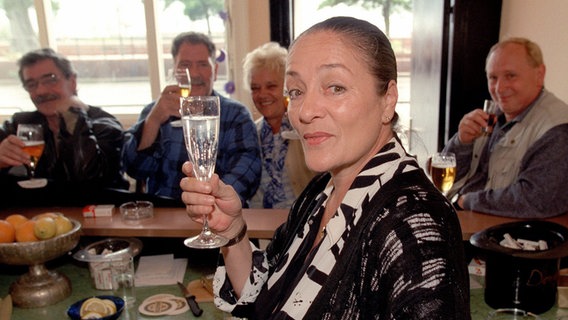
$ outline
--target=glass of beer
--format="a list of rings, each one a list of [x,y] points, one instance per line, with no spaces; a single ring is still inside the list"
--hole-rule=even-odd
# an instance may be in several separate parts
[[[492,133],[492,129],[496,122],[497,115],[497,104],[491,100],[485,100],[484,102],[483,111],[487,113],[489,117],[487,121],[488,122],[488,126],[482,129],[484,135],[488,136]]]
[[[180,89],[180,95],[183,97],[187,97],[190,95],[191,91],[191,79],[190,75],[189,70],[188,68],[179,68],[175,70],[174,76]]]
[[[438,152],[433,155],[431,159],[430,175],[434,184],[442,193],[446,194],[451,188],[454,182],[456,174],[456,159],[454,154],[450,152]]]
[[[169,75],[173,83],[177,84],[180,89],[180,104],[182,99],[190,96],[191,90],[191,79],[190,74],[188,68],[177,68],[175,69],[169,69]],[[181,119],[176,119],[170,122],[171,127],[182,127]]]
[[[43,184],[45,179],[35,179],[35,173],[38,162],[43,152],[45,145],[43,134],[43,127],[39,124],[19,124],[17,128],[17,137],[23,141],[25,145],[23,149],[30,157],[30,162],[27,166],[30,178],[27,182],[35,182],[26,184],[27,187],[40,187],[46,185]]]

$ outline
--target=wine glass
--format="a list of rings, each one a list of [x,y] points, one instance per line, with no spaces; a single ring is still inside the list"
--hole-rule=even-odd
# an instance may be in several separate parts
[[[28,169],[30,179],[18,182],[19,185],[24,188],[37,188],[44,187],[47,183],[47,179],[35,179],[35,173],[38,162],[43,152],[45,145],[42,125],[38,124],[19,124],[17,128],[17,137],[23,141],[25,145],[23,149],[30,157],[30,163],[26,166]]]
[[[193,165],[193,171],[196,178],[201,181],[208,181],[214,172],[218,146],[220,119],[220,102],[218,96],[189,96],[180,98],[180,102],[184,137],[189,158]],[[194,248],[217,248],[225,245],[229,240],[212,232],[209,228],[207,218],[207,214],[203,218],[203,226],[200,234],[194,237],[185,239],[184,244],[189,247]]]
[[[191,79],[190,74],[188,68],[178,68],[176,69],[171,69],[170,71],[172,80],[180,87],[180,91],[181,97],[186,97],[190,96],[191,90]],[[169,124],[173,127],[181,127],[182,125],[181,120],[174,120]]]
[[[484,102],[483,111],[487,113],[489,116],[487,123],[488,121],[488,127],[483,128],[482,130],[484,135],[487,136],[491,134],[492,130],[492,128],[496,122],[497,114],[496,116],[497,110],[497,104],[491,100],[485,100]]]
[[[456,174],[456,159],[454,154],[450,152],[438,152],[433,155],[431,159],[430,171],[430,175],[434,184],[440,191],[446,195],[453,185]]]

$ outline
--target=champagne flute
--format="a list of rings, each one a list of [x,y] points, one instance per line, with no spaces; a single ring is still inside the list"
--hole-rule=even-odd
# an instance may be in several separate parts
[[[190,74],[188,68],[178,68],[170,70],[172,79],[180,87],[180,91],[181,97],[186,97],[190,96],[191,90],[191,79]],[[174,120],[169,124],[173,127],[182,127],[181,120]]]
[[[35,173],[38,162],[43,152],[45,145],[42,125],[38,124],[19,124],[17,128],[17,137],[23,141],[25,145],[23,149],[30,157],[30,163],[26,166],[28,170],[30,179],[18,182],[23,188],[37,188],[45,186],[48,180],[44,179],[35,179]]]
[[[430,175],[434,184],[440,191],[446,195],[453,185],[456,174],[456,159],[454,154],[450,152],[438,152],[433,155],[431,159]]]
[[[201,181],[208,181],[214,172],[218,146],[220,119],[220,102],[218,97],[214,96],[189,96],[180,98],[181,111],[184,137],[189,158],[193,165],[193,171],[196,178]],[[217,248],[225,245],[229,240],[212,232],[209,228],[206,214],[203,218],[203,226],[200,234],[194,237],[185,239],[184,243],[187,247],[204,249],[209,248]]]
[[[488,136],[491,134],[493,126],[495,125],[497,116],[496,114],[497,112],[497,104],[491,100],[485,100],[484,102],[483,111],[487,113],[489,117],[487,121],[488,122],[488,126],[482,129],[483,133],[483,135]]]

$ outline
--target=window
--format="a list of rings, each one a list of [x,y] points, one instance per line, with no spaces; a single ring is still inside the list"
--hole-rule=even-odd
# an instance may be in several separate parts
[[[294,0],[294,38],[312,25],[318,22],[334,16],[351,16],[371,22],[381,29],[390,39],[397,59],[398,67],[398,80],[399,98],[397,106],[397,111],[400,117],[400,124],[405,131],[410,127],[410,87],[412,19],[412,12],[411,8],[412,0],[402,1],[402,3],[406,3],[409,7],[397,6],[393,7],[389,20],[389,32],[386,32],[385,23],[382,14],[382,7],[367,9],[360,5],[346,5],[345,1],[323,0]],[[319,8],[323,2],[328,3],[338,3],[340,4]],[[379,1],[363,0],[362,3],[371,4]]]
[[[215,88],[218,92],[235,98],[252,107],[250,95],[242,89],[240,72],[242,59],[248,52],[263,43],[269,41],[269,14],[267,1],[253,0],[209,0],[204,2],[214,7],[207,15],[201,14],[191,19],[185,14],[187,8],[184,3],[190,4],[198,1],[180,0],[5,0],[0,2],[0,91],[0,121],[19,111],[36,110],[18,79],[16,62],[25,52],[42,47],[49,46],[69,57],[78,72],[78,85],[79,95],[86,103],[102,107],[119,118],[127,128],[136,120],[142,107],[157,97],[167,79],[167,71],[172,65],[170,49],[171,41],[180,31],[193,30],[209,34],[218,47],[227,58],[221,62]],[[409,128],[410,88],[410,64],[412,11],[395,5],[390,16],[390,36],[399,64],[399,103],[397,108],[403,128]],[[333,15],[349,15],[365,19],[385,30],[381,7],[366,9],[359,5],[346,5],[336,0],[326,0],[341,4],[317,9],[324,0],[294,0],[294,18],[295,24],[293,34],[297,34],[313,24]],[[234,81],[235,92],[226,92],[225,84]],[[226,39],[229,33],[232,40],[230,46]],[[365,4],[377,1],[365,0]],[[412,0],[403,0],[409,5]],[[192,13],[200,11],[191,8]]]
[[[224,0],[207,1],[216,8],[209,11],[206,19],[203,13],[192,20],[184,12],[185,6],[182,1],[155,0],[151,1],[129,0],[44,0],[42,9],[33,5],[39,1],[6,0],[0,8],[0,84],[0,93],[3,98],[0,104],[0,117],[8,117],[15,112],[35,110],[17,75],[16,61],[26,52],[42,47],[49,46],[69,58],[78,73],[78,94],[86,103],[98,106],[115,115],[131,115],[129,121],[135,121],[142,107],[150,102],[159,92],[166,80],[166,71],[173,65],[170,51],[172,39],[179,33],[186,30],[199,31],[210,35],[219,49],[225,49],[225,26],[218,8],[223,8]],[[221,62],[215,89],[222,92],[227,76],[225,62]],[[148,34],[157,34],[157,30],[161,31],[154,42],[147,40],[146,16],[149,21],[156,21],[156,28],[151,30]]]

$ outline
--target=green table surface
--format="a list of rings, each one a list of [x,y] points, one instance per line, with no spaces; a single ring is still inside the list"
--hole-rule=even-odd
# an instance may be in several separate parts
[[[67,312],[68,307],[78,300],[97,295],[112,295],[112,291],[95,289],[87,263],[77,261],[68,255],[45,263],[48,270],[58,272],[68,277],[71,282],[72,288],[71,296],[50,306],[35,308],[13,308],[12,320],[56,320],[69,319]],[[194,317],[190,311],[174,316],[146,316],[138,312],[138,305],[151,295],[166,293],[181,296],[180,290],[177,285],[165,285],[161,286],[135,287],[136,305],[125,310],[119,319],[150,319],[154,320],[165,319],[200,319],[204,320],[215,319],[229,319],[230,315],[218,310],[212,302],[202,302],[198,304],[203,310],[203,314],[199,317]],[[213,273],[216,261],[210,255],[204,258],[200,256],[194,259],[188,258],[188,265],[184,279],[184,285],[199,278],[203,275]],[[0,265],[0,297],[5,297],[9,292],[10,285],[29,270],[27,266],[12,266]]]
[[[25,309],[14,307],[12,320],[31,320],[38,319],[42,320],[55,319],[67,319],[66,311],[69,306],[79,300],[90,296],[112,294],[112,291],[96,290],[91,280],[87,263],[77,262],[69,256],[65,256],[45,264],[49,270],[55,270],[65,275],[72,281],[72,295],[53,305],[45,307]],[[215,308],[214,303],[200,303],[200,307],[204,310],[202,317],[196,318],[189,312],[174,316],[151,317],[140,314],[137,310],[137,306],[146,298],[155,294],[166,293],[180,295],[179,288],[175,285],[162,286],[136,287],[136,307],[125,310],[120,319],[151,319],[155,320],[164,319],[230,319],[230,315],[226,314]],[[185,284],[193,280],[198,279],[203,275],[212,273],[215,267],[215,260],[209,258],[204,262],[200,259],[192,259],[190,254],[188,258],[188,267],[186,271],[184,280]],[[493,309],[484,302],[484,288],[477,286],[471,290],[471,311],[472,319],[477,320],[485,319]],[[2,265],[0,273],[0,298],[8,294],[10,284],[14,282],[18,277],[27,272],[27,266],[8,266]],[[562,319],[568,319],[568,310],[555,307],[545,313],[540,315],[541,319],[551,320]],[[482,286],[483,278],[479,277],[473,277]]]

